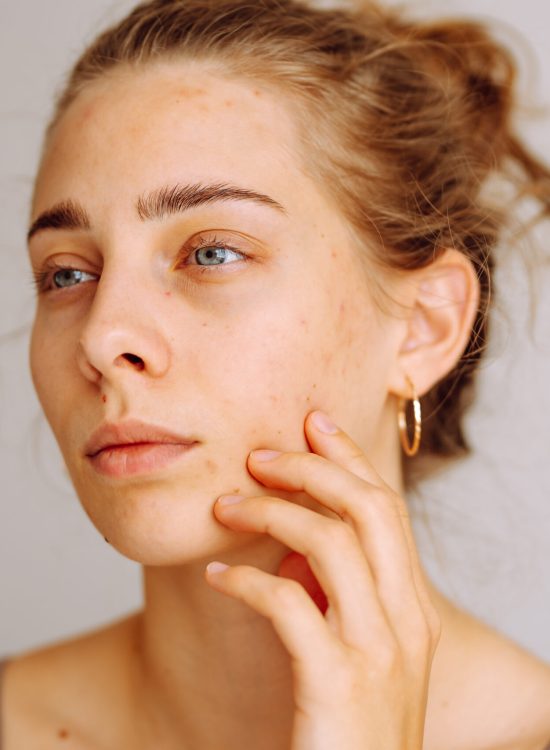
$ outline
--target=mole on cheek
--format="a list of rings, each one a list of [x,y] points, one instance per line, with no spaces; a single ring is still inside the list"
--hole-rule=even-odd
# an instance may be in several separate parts
[[[66,739],[69,737],[69,733],[66,729],[62,728],[58,730],[58,737],[62,739]]]
[[[102,402],[105,403],[107,402],[107,397],[106,395],[102,395]]]

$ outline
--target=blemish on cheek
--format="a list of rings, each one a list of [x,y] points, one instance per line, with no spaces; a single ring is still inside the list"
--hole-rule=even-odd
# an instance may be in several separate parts
[[[339,311],[340,315],[344,315],[344,314],[346,310],[346,306],[344,302],[342,302],[339,307]]]
[[[216,463],[213,460],[209,459],[206,462],[207,469],[210,471],[214,472],[218,467]]]
[[[104,393],[102,396],[102,402],[105,403],[107,402],[107,397]]]
[[[262,95],[260,90],[258,89],[254,89],[254,92],[253,92],[255,96],[260,97]]]
[[[234,106],[234,102],[233,101],[228,99],[229,100],[224,100],[224,105],[229,108]]]
[[[61,739],[67,739],[69,736],[69,731],[64,728],[62,728],[58,730],[58,737]]]
[[[334,259],[338,258],[337,257],[337,255],[336,251],[333,250],[331,253],[331,257]]]
[[[166,291],[165,293],[164,291],[164,296],[168,297],[172,297],[171,296],[172,293],[170,291]]]

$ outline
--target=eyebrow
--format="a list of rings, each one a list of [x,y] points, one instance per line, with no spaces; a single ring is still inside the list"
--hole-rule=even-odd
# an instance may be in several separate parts
[[[138,197],[135,207],[138,217],[143,221],[161,219],[169,215],[179,214],[198,206],[218,201],[236,200],[253,202],[273,208],[286,215],[286,209],[278,202],[266,194],[233,185],[222,183],[204,184],[194,184],[165,186]],[[87,212],[78,202],[68,200],[57,204],[39,215],[27,232],[27,242],[38,232],[47,229],[59,229],[88,230],[92,227]]]

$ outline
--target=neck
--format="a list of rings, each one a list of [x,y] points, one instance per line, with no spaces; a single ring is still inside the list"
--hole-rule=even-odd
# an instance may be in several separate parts
[[[181,567],[144,567],[145,608],[135,619],[140,678],[139,713],[145,721],[140,733],[141,740],[155,726],[161,737],[173,737],[174,747],[226,748],[259,747],[276,750],[288,747],[293,713],[291,669],[288,655],[268,620],[241,602],[213,590],[204,579],[206,560]],[[280,561],[289,550],[273,540],[271,544],[264,539],[256,548],[224,556],[228,564],[251,564],[275,575]]]
[[[164,748],[199,747],[203,750],[261,747],[266,750],[288,749],[293,717],[292,677],[289,657],[268,620],[238,601],[212,590],[203,578],[206,561],[180,567],[144,567],[145,608],[132,621],[137,660],[132,677],[134,693],[137,738],[132,747],[157,746],[161,740]],[[430,594],[442,620],[442,635],[432,668],[426,726],[427,736],[440,722],[440,708],[448,700],[451,688],[448,677],[450,663],[454,662],[464,623],[457,608],[430,583]],[[248,549],[228,562],[253,564],[269,572],[275,573],[282,558],[288,550],[277,543],[266,545],[265,540],[254,550]]]

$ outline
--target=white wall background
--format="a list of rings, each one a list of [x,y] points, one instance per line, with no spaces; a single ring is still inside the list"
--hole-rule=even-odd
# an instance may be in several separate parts
[[[34,171],[36,167],[43,128],[50,111],[53,92],[85,41],[135,4],[126,0],[21,0],[17,3],[0,0],[0,149],[0,208],[2,219],[0,251],[0,655],[31,648],[100,626],[141,606],[140,568],[107,545],[86,517],[63,472],[61,460],[32,388],[27,366],[28,336],[34,305],[24,239]],[[495,318],[490,353],[482,368],[477,405],[468,418],[466,429],[476,454],[437,479],[424,484],[422,498],[411,498],[419,520],[415,523],[420,550],[434,581],[458,602],[541,657],[550,662],[550,306],[550,267],[538,270],[539,308],[531,334],[528,327],[530,292],[516,249],[501,266],[497,278],[501,310]],[[498,32],[508,35],[513,27],[523,35],[521,88],[527,107],[550,104],[550,50],[547,39],[550,5],[533,0],[417,0],[417,12],[435,15],[467,14],[508,24]],[[550,159],[550,117],[543,111],[534,121],[521,120],[521,128],[535,149]],[[550,240],[549,224],[537,233],[542,247]],[[431,535],[420,519],[422,508],[429,517]]]

